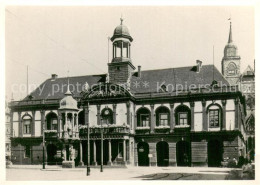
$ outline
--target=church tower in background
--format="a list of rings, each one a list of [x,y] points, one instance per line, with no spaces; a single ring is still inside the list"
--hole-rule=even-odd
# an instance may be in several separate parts
[[[222,72],[223,76],[227,79],[231,86],[232,85],[237,85],[240,75],[240,57],[237,53],[237,46],[233,43],[232,36],[232,24],[230,21],[230,28],[228,42],[226,45],[224,49],[224,56],[222,60]]]

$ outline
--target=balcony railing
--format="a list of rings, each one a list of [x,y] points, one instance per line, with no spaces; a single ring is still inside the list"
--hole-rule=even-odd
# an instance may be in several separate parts
[[[46,130],[44,131],[45,137],[46,139],[53,138],[57,138],[58,136],[57,130]]]
[[[125,134],[130,133],[130,128],[127,126],[111,126],[113,127],[106,126],[101,128],[100,126],[96,127],[91,127],[89,128],[90,132],[90,134],[101,134],[101,131],[103,131],[103,134]],[[87,126],[84,125],[79,128],[79,136],[85,136],[87,133]]]
[[[48,105],[53,104],[59,104],[59,101],[61,100],[55,99],[50,99],[46,100],[27,100],[17,101],[13,101],[9,103],[9,106],[25,106],[36,105],[40,105],[44,104]]]

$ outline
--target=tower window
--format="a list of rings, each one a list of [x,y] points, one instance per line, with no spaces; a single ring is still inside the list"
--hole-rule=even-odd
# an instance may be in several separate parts
[[[119,72],[120,68],[118,65],[116,68]]]
[[[237,72],[237,68],[235,64],[234,63],[230,63],[228,66],[227,71],[228,69],[228,74],[231,75],[235,75]]]

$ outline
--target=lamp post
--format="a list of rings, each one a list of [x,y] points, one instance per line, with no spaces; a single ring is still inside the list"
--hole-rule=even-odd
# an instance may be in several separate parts
[[[88,148],[86,149],[88,149],[87,160],[87,176],[90,176],[90,135],[89,131],[90,133],[89,124],[89,119],[87,119],[87,144]],[[87,102],[87,111],[89,111],[89,102]]]
[[[45,169],[45,123],[44,121],[43,128],[43,161],[42,168]]]
[[[101,161],[100,172],[103,172],[103,129],[102,125],[103,119],[101,119]]]

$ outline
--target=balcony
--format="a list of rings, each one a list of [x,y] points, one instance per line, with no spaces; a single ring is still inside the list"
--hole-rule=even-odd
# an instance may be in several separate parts
[[[159,126],[155,127],[155,133],[169,133],[170,131],[170,126]]]
[[[97,126],[91,127],[89,128],[90,132],[90,134],[101,134],[101,129],[103,132],[103,134],[126,134],[130,133],[130,128],[128,126],[122,125],[123,126],[117,125],[112,125],[108,126],[105,126],[101,128],[101,126]],[[79,135],[80,137],[88,135],[87,134],[87,126],[85,125],[79,127]]]
[[[175,125],[174,127],[174,131],[181,132],[189,132],[191,128],[190,125]]]
[[[135,130],[136,134],[149,134],[150,132],[150,127],[148,126],[146,127],[137,127]]]
[[[44,133],[45,133],[45,137],[46,139],[57,138],[58,136],[57,130],[45,130]]]

